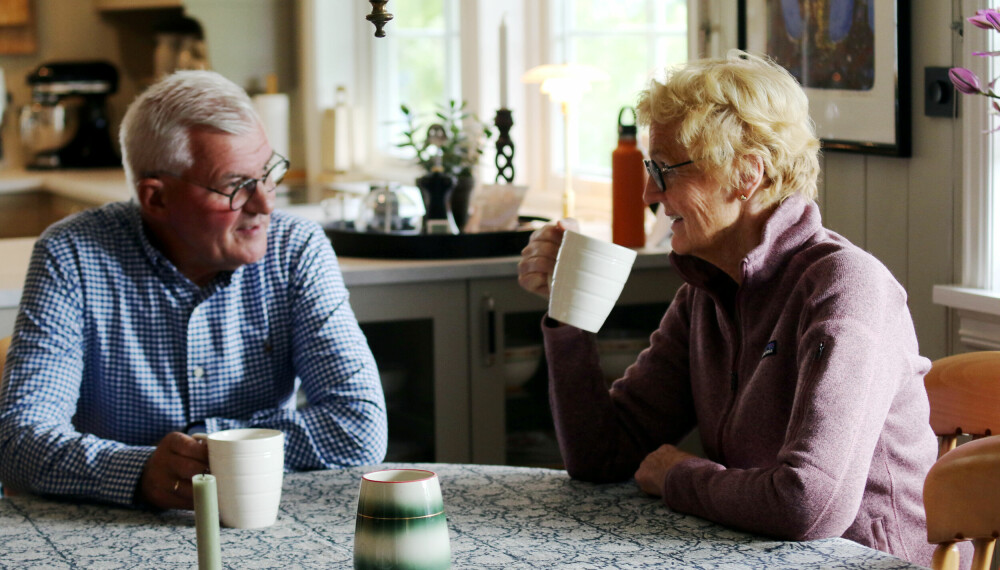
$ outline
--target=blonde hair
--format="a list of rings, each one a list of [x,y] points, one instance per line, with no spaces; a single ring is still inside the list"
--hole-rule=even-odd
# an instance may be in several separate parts
[[[639,123],[648,125],[652,123],[678,125],[678,141],[696,163],[708,163],[711,167],[703,169],[726,188],[739,188],[742,181],[755,176],[755,162],[743,159],[749,156],[761,157],[764,168],[763,196],[765,204],[777,203],[796,193],[813,200],[817,194],[819,144],[809,113],[807,97],[795,79],[784,69],[770,60],[737,50],[731,50],[725,58],[701,59],[668,70],[665,82],[651,81],[649,88],[640,94],[637,109]]]

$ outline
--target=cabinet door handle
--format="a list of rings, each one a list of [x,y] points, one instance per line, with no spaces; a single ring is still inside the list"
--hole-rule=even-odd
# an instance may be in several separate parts
[[[483,332],[484,346],[484,362],[486,367],[490,367],[494,365],[496,360],[496,348],[497,344],[496,333],[496,322],[495,301],[493,297],[487,294],[483,298],[482,309],[483,307],[483,321],[485,328]]]

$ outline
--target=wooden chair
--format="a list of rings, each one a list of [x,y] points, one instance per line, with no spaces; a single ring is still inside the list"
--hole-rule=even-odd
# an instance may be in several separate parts
[[[3,374],[6,357],[11,341],[11,336],[0,338],[0,392],[2,392],[3,384]]]
[[[11,336],[0,338],[0,394],[3,394],[4,383],[3,376],[4,366],[8,349],[11,341]],[[13,493],[5,489],[0,481],[0,498],[7,496],[12,496]]]
[[[1000,531],[1000,435],[968,442],[945,454],[931,468],[925,480],[923,496],[927,519],[928,541],[937,545],[932,562],[933,570],[957,570],[959,566],[958,541],[972,539],[974,548],[971,570],[987,570],[991,562],[996,538]]]
[[[936,569],[958,568],[958,541],[972,538],[975,550],[972,569],[988,569],[995,545],[996,531],[1000,531],[1000,487],[997,480],[1000,475],[1000,437],[988,437],[995,433],[1000,434],[1000,351],[983,351],[956,355],[934,361],[931,369],[924,378],[931,409],[930,422],[933,431],[940,437],[939,458],[925,479],[924,500],[927,517],[929,542],[937,544],[932,567]],[[973,441],[956,448],[959,436],[971,436]]]
[[[925,385],[931,407],[930,422],[932,429],[941,439],[938,457],[955,448],[959,435],[971,435],[974,439],[1000,433],[1000,351],[983,351],[950,356],[934,361],[931,369],[925,377]]]

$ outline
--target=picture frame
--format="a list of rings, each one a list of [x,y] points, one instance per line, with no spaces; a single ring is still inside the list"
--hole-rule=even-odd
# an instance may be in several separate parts
[[[768,56],[791,72],[802,85],[810,101],[810,112],[824,150],[902,157],[911,156],[910,15],[909,0],[738,0],[738,45],[745,51]]]

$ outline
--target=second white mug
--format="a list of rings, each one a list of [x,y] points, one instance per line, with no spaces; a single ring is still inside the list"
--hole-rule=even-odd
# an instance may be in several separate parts
[[[224,526],[236,528],[259,528],[273,525],[276,520],[280,501],[284,469],[284,434],[277,430],[256,428],[226,430],[209,434],[195,434],[196,438],[204,440],[208,446],[210,469],[217,481],[220,520]]]

